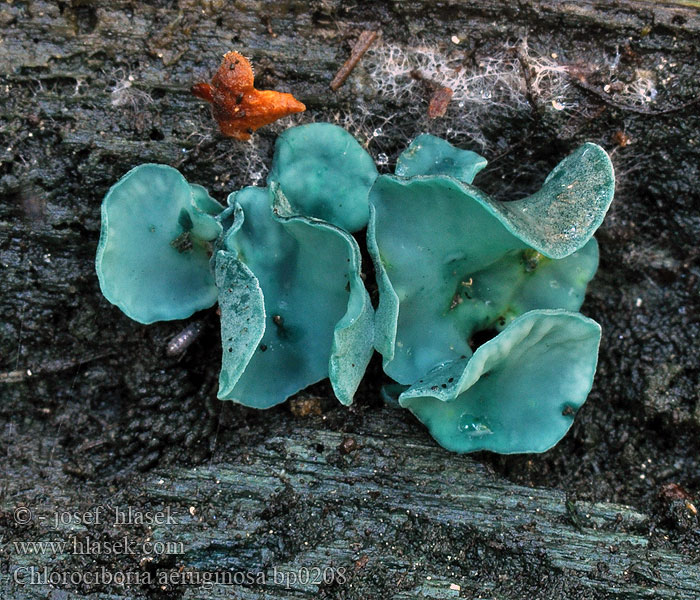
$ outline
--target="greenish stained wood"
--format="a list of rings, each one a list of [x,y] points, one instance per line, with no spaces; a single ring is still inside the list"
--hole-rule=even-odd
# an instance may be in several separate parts
[[[248,448],[243,462],[219,462],[194,468],[156,469],[141,481],[120,491],[113,504],[125,512],[127,500],[135,510],[167,511],[173,522],[146,528],[126,525],[48,527],[48,539],[59,540],[77,534],[84,544],[88,537],[116,542],[127,535],[139,549],[145,541],[182,544],[175,555],[147,556],[141,552],[117,563],[133,571],[146,559],[153,577],[165,572],[176,581],[179,567],[198,574],[251,573],[268,579],[250,586],[214,585],[211,590],[175,585],[171,588],[181,598],[240,598],[312,597],[455,598],[477,593],[487,597],[510,597],[518,588],[518,571],[530,563],[528,577],[548,579],[553,587],[566,583],[577,597],[638,598],[692,598],[700,594],[700,569],[693,559],[653,545],[645,533],[650,517],[623,505],[566,501],[563,492],[510,484],[468,458],[455,456],[446,465],[441,449],[377,431],[353,436],[358,449],[346,455],[340,449],[346,434],[302,428],[289,435],[276,435]],[[77,563],[70,554],[30,556],[10,552],[9,569],[45,565],[58,572]],[[317,567],[344,581],[320,585],[302,581],[291,582],[288,593],[273,576],[290,578]],[[0,586],[6,597],[31,597],[49,590],[45,585],[19,589],[4,582]],[[62,500],[58,489],[35,510],[38,517]],[[121,597],[75,591],[71,597],[86,599]],[[137,587],[128,593],[133,600],[149,597]],[[289,555],[287,559],[274,560],[279,550]],[[385,424],[392,424],[393,416],[387,414]],[[3,501],[3,512],[13,508]]]

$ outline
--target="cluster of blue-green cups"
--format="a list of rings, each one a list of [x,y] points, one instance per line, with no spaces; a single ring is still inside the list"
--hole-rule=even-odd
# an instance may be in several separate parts
[[[350,405],[375,349],[382,355],[384,370],[398,385],[388,386],[400,406],[410,409],[443,447],[460,453],[486,449],[501,453],[543,452],[561,440],[590,391],[597,363],[601,327],[578,312],[598,264],[598,247],[593,237],[613,199],[614,175],[609,156],[598,145],[586,143],[556,166],[537,193],[516,201],[498,202],[470,184],[487,162],[483,157],[430,135],[421,135],[399,156],[394,175],[379,175],[371,157],[347,131],[329,123],[314,123],[288,129],[279,136],[266,187],[247,187],[231,194],[224,208],[201,186],[188,183],[174,167],[147,163],[132,169],[109,190],[102,204],[102,227],[95,268],[105,297],[138,323],[183,319],[218,302],[221,315],[222,361],[218,397],[252,407],[268,409],[327,376],[340,403]],[[376,272],[378,303],[375,311],[363,281],[360,249],[354,235],[366,228],[366,244]]]

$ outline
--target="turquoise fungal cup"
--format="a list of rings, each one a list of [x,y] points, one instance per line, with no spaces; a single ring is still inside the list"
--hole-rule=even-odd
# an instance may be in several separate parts
[[[497,202],[471,184],[487,160],[428,134],[418,136],[398,158],[395,175],[379,175],[370,155],[345,131],[330,123],[314,123],[286,130],[278,139],[266,188],[248,187],[231,194],[225,208],[171,167],[149,164],[134,168],[110,189],[102,203],[102,227],[95,265],[103,295],[139,323],[185,318],[218,302],[221,316],[222,359],[218,397],[261,409],[279,404],[295,393],[327,376],[340,403],[350,405],[375,348],[382,354],[384,370],[396,383],[384,387],[391,404],[411,410],[441,445],[453,451],[544,452],[566,433],[592,387],[600,339],[600,326],[577,312],[598,265],[598,246],[593,237],[613,198],[614,174],[608,155],[596,144],[585,144],[556,166],[537,193],[513,202]],[[375,268],[379,298],[376,314],[363,281],[360,248],[352,234],[367,226],[367,247]]]
[[[360,248],[348,233],[324,221],[295,215],[278,186],[273,185],[272,189],[249,187],[232,194],[228,200],[238,217],[225,237],[222,249],[217,253],[215,270],[220,299],[223,354],[218,397],[257,408],[269,408],[309,385],[329,376],[335,395],[344,404],[350,404],[373,352],[373,310],[361,276]]]
[[[277,139],[271,170],[268,179],[268,185],[278,185],[285,196],[293,212],[300,215],[322,219],[349,232],[359,231],[366,226],[369,219],[368,194],[378,174],[373,159],[347,131],[331,123],[311,123],[286,130]]]
[[[505,454],[546,451],[557,443],[569,429],[576,413],[585,401],[591,388],[596,367],[601,328],[596,322],[577,313],[561,310],[532,310],[513,320],[500,334],[477,348],[471,358],[460,358],[436,366],[399,396],[399,405],[408,409],[428,428],[432,436],[445,448],[460,453],[487,450]]]
[[[370,219],[368,229],[368,250],[374,262],[380,296],[375,321],[375,347],[383,356],[384,371],[404,387],[397,400],[427,426],[432,436],[445,448],[458,452],[489,450],[501,453],[542,452],[554,445],[566,432],[591,389],[597,362],[600,326],[577,313],[598,264],[598,247],[592,236],[604,218],[614,194],[614,174],[608,155],[595,144],[585,144],[556,166],[537,193],[515,202],[497,202],[470,184],[486,161],[474,153],[460,150],[430,135],[418,137],[398,159],[396,176],[379,176],[370,193]]]
[[[395,175],[407,178],[420,175],[447,175],[470,185],[474,178],[487,164],[487,160],[474,152],[457,148],[445,140],[428,134],[422,134],[416,138],[398,158],[395,170]]]
[[[186,318],[194,312],[220,302],[223,354],[218,397],[258,408],[275,406],[306,386],[328,377],[339,400],[350,405],[373,351],[373,308],[361,277],[361,259],[358,244],[346,231],[319,219],[297,215],[275,182],[270,188],[246,188],[231,195],[226,211],[201,186],[188,184],[178,171],[168,166],[147,164],[132,170],[110,189],[102,204],[102,229],[95,265],[103,294],[129,317],[142,323]]]
[[[145,164],[132,169],[111,188],[103,200],[101,232],[96,259],[96,270],[103,295],[132,319],[145,324],[166,320],[183,319],[216,303],[217,293],[213,275],[208,267],[212,244],[221,234],[222,228],[216,217],[224,208],[213,200],[202,186],[189,184],[177,170],[165,165]]]

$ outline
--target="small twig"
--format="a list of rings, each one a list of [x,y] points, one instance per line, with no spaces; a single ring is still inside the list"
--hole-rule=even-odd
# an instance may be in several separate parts
[[[272,37],[277,39],[277,35],[272,28],[271,24],[271,20],[269,15],[265,15],[262,19],[263,23],[266,27],[267,33]]]
[[[101,439],[97,440],[89,440],[84,442],[77,447],[73,452],[75,454],[79,454],[88,450],[91,450],[97,447],[99,447],[105,444],[107,440]]]
[[[525,51],[526,47],[525,42],[518,45],[515,51],[516,57],[520,65],[526,88],[526,98],[532,109],[536,112],[538,111],[538,107],[533,89],[532,80],[533,71]]]
[[[621,110],[647,116],[658,116],[681,111],[700,103],[700,95],[689,101],[677,106],[665,109],[655,111],[631,105],[620,103],[612,99],[604,92],[582,80],[574,75],[569,75],[573,84],[583,90],[601,99],[605,104]]]
[[[56,360],[45,363],[33,368],[22,369],[18,369],[0,374],[0,383],[19,383],[33,376],[56,373],[80,366],[84,364],[110,356],[115,353],[108,352],[81,359],[65,360]]]
[[[335,92],[341,87],[357,64],[378,36],[378,31],[365,30],[360,35],[357,41],[353,47],[350,56],[337,73],[330,84],[330,88]]]

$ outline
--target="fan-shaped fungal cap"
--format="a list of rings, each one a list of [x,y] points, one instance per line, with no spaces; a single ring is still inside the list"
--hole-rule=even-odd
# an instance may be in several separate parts
[[[500,334],[477,349],[471,359],[460,359],[439,365],[399,397],[400,405],[411,410],[443,447],[458,452],[488,450],[505,454],[547,451],[563,437],[571,425],[576,412],[585,401],[591,388],[596,367],[601,327],[595,322],[579,314],[565,311],[534,310],[518,317]]]
[[[280,191],[249,187],[232,195],[228,200],[245,219],[237,218],[224,242],[225,249],[217,254],[216,271],[219,288],[222,323],[223,357],[219,397],[257,408],[267,408],[279,403],[303,388],[328,376],[341,403],[349,404],[372,354],[373,330],[373,311],[360,274],[360,253],[356,243],[350,235],[338,228],[316,219],[294,216]]]
[[[103,200],[101,232],[96,259],[96,269],[102,294],[131,318],[145,324],[161,320],[183,319],[197,311],[211,306],[216,302],[217,292],[213,276],[208,266],[211,249],[210,243],[220,235],[221,227],[214,216],[222,209],[201,186],[191,186],[177,170],[165,165],[145,164],[132,169],[111,188]]]
[[[287,129],[277,138],[272,166],[268,179],[268,184],[277,183],[289,202],[295,214],[322,219],[347,231],[354,232],[363,228],[368,222],[368,193],[377,175],[377,169],[371,157],[347,131],[331,123],[312,123]]]

